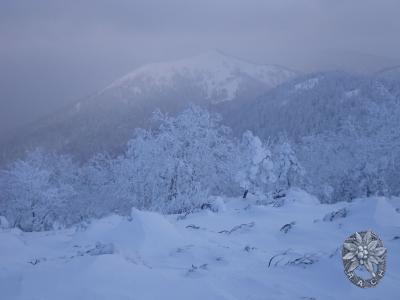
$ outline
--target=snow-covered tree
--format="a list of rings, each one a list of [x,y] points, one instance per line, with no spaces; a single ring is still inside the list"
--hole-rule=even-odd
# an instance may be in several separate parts
[[[122,163],[124,172],[128,172],[130,178],[137,178],[131,182],[135,200],[138,207],[150,208],[165,212],[179,212],[189,210],[199,206],[206,201],[207,195],[211,193],[228,189],[233,176],[232,165],[234,158],[234,145],[229,137],[229,130],[219,124],[220,118],[216,115],[212,115],[205,110],[195,106],[192,106],[176,117],[172,117],[159,113],[155,114],[154,120],[160,124],[156,130],[139,130],[134,139],[129,142],[126,157]]]
[[[40,150],[36,150],[27,154],[25,159],[16,161],[3,173],[4,195],[3,205],[5,205],[2,209],[5,213],[7,219],[11,221],[13,225],[28,231],[45,230],[52,228],[55,223],[63,223],[66,216],[68,201],[76,194],[73,185],[74,175],[71,171],[72,161],[66,157],[61,157],[46,153]]]
[[[276,179],[274,186],[276,191],[282,190],[286,190],[294,186],[302,186],[304,183],[305,173],[304,169],[300,163],[290,143],[286,139],[276,144],[273,149],[274,173],[275,173]]]
[[[253,194],[264,195],[271,191],[272,186],[276,179],[274,172],[274,165],[271,152],[266,144],[261,141],[258,137],[253,135],[250,131],[246,131],[243,135],[239,148],[240,149],[238,158],[240,164],[236,179],[243,191],[243,198],[245,198],[249,192]]]
[[[84,200],[80,207],[80,211],[76,213],[83,219],[91,217],[101,217],[111,213],[125,214],[129,213],[132,203],[121,191],[122,187],[120,182],[122,178],[118,172],[118,159],[113,158],[109,155],[105,154],[97,154],[91,159],[81,168],[80,175],[81,180],[80,183],[79,188],[81,196]]]

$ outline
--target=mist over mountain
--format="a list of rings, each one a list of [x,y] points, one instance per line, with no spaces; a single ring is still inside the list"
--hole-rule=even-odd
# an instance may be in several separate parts
[[[172,62],[151,64],[142,67],[117,80],[91,97],[76,103],[23,128],[10,139],[3,142],[2,153],[3,161],[20,156],[28,149],[40,147],[53,151],[71,154],[77,158],[85,160],[99,152],[107,152],[114,153],[121,150],[129,138],[133,135],[135,128],[148,128],[152,113],[158,109],[173,115],[181,111],[190,104],[195,104],[223,113],[231,109],[232,103],[236,106],[260,95],[272,88],[296,76],[296,72],[283,67],[271,65],[259,65],[226,55],[218,51],[211,51],[194,57]]]

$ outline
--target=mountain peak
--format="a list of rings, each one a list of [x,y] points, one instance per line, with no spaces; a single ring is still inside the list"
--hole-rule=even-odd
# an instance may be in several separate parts
[[[249,78],[269,88],[273,87],[295,76],[296,73],[285,68],[272,65],[262,65],[251,63],[245,61],[226,54],[218,50],[212,50],[192,57],[168,62],[154,63],[143,66],[135,70],[115,81],[104,90],[127,89],[138,94],[142,93],[144,89],[149,90],[157,90],[168,87],[173,87],[178,83],[179,79],[183,79],[195,82],[197,86],[204,88],[209,99],[216,94],[222,94],[226,95],[217,101],[226,101],[234,99],[239,88],[239,85]]]

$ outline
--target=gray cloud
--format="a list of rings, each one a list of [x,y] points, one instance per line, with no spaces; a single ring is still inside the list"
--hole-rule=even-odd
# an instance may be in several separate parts
[[[400,41],[398,37],[400,30],[400,2],[393,0],[274,0],[150,0],[136,1],[121,0],[71,1],[51,0],[37,1],[5,0],[0,3],[0,127],[3,132],[17,125],[59,108],[69,102],[85,96],[104,86],[112,80],[136,67],[149,62],[169,60],[192,55],[214,48],[261,63],[274,63],[305,71],[333,68],[346,68],[357,71],[372,70],[400,63]]]

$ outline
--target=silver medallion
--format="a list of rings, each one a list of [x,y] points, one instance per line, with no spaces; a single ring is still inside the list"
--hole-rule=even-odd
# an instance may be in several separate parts
[[[357,286],[363,288],[373,287],[376,286],[385,274],[386,268],[386,259],[387,251],[379,237],[371,231],[364,231],[360,232],[357,232],[347,238],[343,244],[342,257],[345,270],[345,273],[350,281]],[[369,274],[366,279],[361,273]]]

